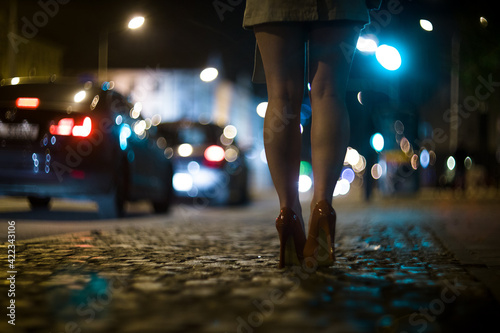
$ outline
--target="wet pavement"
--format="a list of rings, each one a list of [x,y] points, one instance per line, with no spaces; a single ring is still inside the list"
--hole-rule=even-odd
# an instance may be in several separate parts
[[[498,201],[440,200],[390,200],[365,204],[340,200],[337,204],[338,222],[335,266],[313,272],[301,266],[279,271],[276,267],[279,245],[274,225],[276,200],[258,200],[250,206],[241,208],[199,208],[181,205],[156,226],[136,224],[112,229],[77,233],[16,242],[15,277],[15,297],[6,298],[11,280],[2,279],[2,308],[6,308],[9,299],[15,299],[15,326],[8,324],[9,317],[4,315],[0,325],[1,332],[282,332],[481,332],[496,322],[500,309],[494,285],[500,263],[494,235],[498,230]],[[8,267],[7,257],[2,253],[0,267]],[[6,254],[9,243],[3,242],[0,249]]]

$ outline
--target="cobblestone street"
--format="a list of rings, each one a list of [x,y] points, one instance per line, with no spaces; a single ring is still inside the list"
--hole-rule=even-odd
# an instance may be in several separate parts
[[[477,205],[490,217],[490,223],[498,223],[498,208],[493,204],[473,204],[466,205],[429,201],[424,202],[410,201],[364,204],[341,202],[336,207],[338,213],[336,261],[334,266],[313,272],[300,267],[277,270],[279,243],[274,224],[276,200],[262,200],[245,207],[198,209],[184,205],[178,206],[156,227],[136,225],[110,230],[97,230],[16,242],[16,259],[15,326],[9,325],[5,314],[0,324],[0,332],[141,332],[467,332],[485,332],[487,327],[496,321],[500,312],[495,294],[482,279],[471,273],[476,269],[483,269],[494,278],[498,263],[463,262],[456,252],[461,249],[446,242],[458,236],[443,236],[447,225],[451,223],[459,227],[475,214],[460,214],[478,210]],[[3,279],[1,295],[6,295],[9,280]],[[1,254],[2,267],[7,267],[7,257]],[[7,253],[7,244],[3,239],[2,252]],[[2,300],[3,312],[8,304]]]

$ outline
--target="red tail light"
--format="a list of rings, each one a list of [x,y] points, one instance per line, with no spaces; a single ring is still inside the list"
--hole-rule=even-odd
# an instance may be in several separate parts
[[[86,117],[84,120],[82,125],[78,126],[74,126],[72,132],[73,136],[84,137],[86,137],[90,135],[92,128],[92,122],[90,118],[91,117]]]
[[[57,125],[51,125],[49,129],[50,133],[53,135],[71,136],[70,135],[78,137],[86,137],[90,135],[92,128],[92,122],[90,117],[86,117],[81,125],[75,125],[73,118],[64,118],[60,120]]]
[[[19,97],[21,98],[17,98],[16,102],[16,106],[19,108],[30,109],[34,109],[38,108],[39,104],[39,99],[37,98]]]
[[[223,148],[219,146],[215,145],[214,145],[207,147],[204,153],[204,156],[207,161],[212,162],[220,162],[224,160],[225,156],[225,152]]]

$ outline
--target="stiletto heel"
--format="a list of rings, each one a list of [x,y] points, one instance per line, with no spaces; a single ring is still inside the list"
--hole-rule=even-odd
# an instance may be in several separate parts
[[[296,214],[291,210],[285,207],[281,209],[280,214],[276,220],[276,227],[279,235],[280,243],[280,247],[279,268],[283,268],[286,266],[301,265],[303,258],[303,251],[306,240],[299,220]]]
[[[304,249],[304,259],[308,267],[316,266],[329,266],[333,264],[335,260],[334,248],[336,219],[336,215],[335,211],[327,201],[324,200],[317,203],[312,213],[308,236]]]

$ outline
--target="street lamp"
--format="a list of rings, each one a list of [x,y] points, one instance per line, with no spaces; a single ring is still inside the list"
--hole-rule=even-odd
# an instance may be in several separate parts
[[[136,16],[130,20],[128,24],[128,28],[134,30],[139,28],[144,24],[145,20],[145,18],[141,16]]]
[[[108,41],[109,29],[107,28],[101,32],[99,40],[99,49],[98,72],[98,79],[101,83],[107,80],[108,58]],[[131,19],[128,24],[128,29],[134,30],[139,28],[145,23],[145,18],[141,16],[136,16]]]

